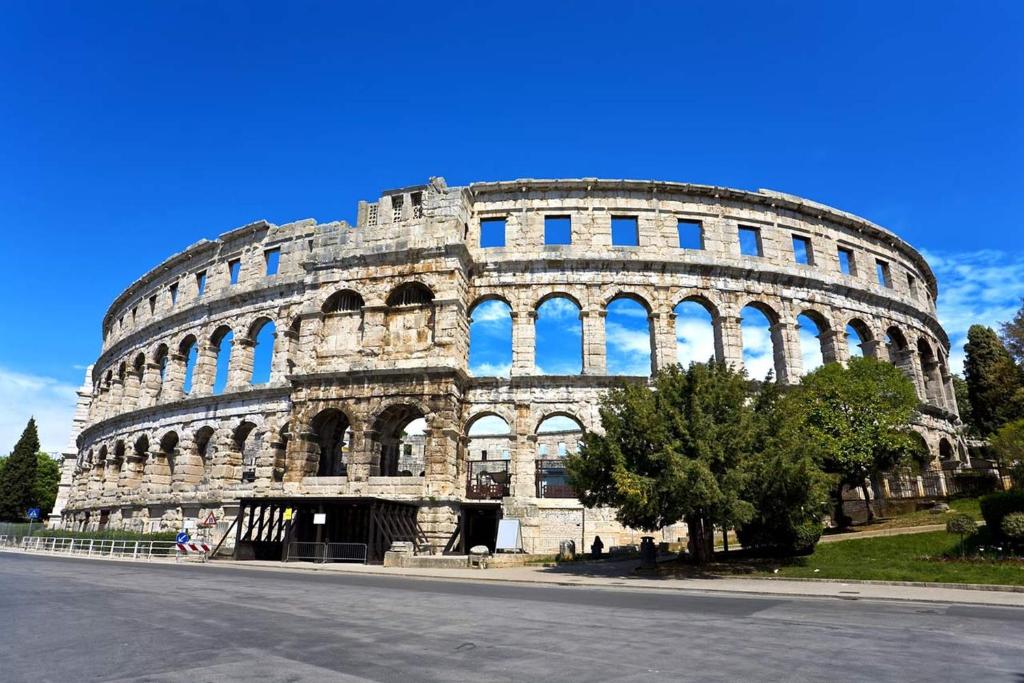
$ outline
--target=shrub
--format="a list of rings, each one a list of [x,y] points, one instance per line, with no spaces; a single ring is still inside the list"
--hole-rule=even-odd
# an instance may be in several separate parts
[[[1007,538],[1016,543],[1024,542],[1024,512],[1014,512],[1005,516],[1002,522],[1000,529],[1003,535]]]
[[[973,533],[976,529],[976,525],[974,521],[969,515],[963,514],[956,514],[949,519],[946,524],[946,529],[947,533],[954,534],[963,537]]]
[[[1002,536],[1002,521],[1008,514],[1024,512],[1024,491],[1010,491],[987,495],[981,498],[980,503],[981,513],[988,527],[994,536]]]
[[[129,531],[125,530],[81,531],[72,531],[56,529],[46,529],[34,532],[32,536],[56,537],[81,539],[143,541],[174,541],[177,533],[173,531],[146,533]]]

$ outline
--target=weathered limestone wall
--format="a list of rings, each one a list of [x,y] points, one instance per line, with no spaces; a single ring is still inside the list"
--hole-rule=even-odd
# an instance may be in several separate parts
[[[779,381],[797,382],[802,373],[797,318],[805,313],[817,323],[825,362],[847,361],[846,325],[857,326],[865,353],[897,363],[917,385],[922,405],[919,427],[933,455],[960,458],[964,451],[948,367],[948,340],[935,316],[936,282],[921,256],[892,233],[857,217],[789,195],[649,181],[528,180],[449,187],[438,177],[426,184],[386,192],[375,202],[360,202],[355,226],[306,220],[279,226],[260,221],[191,246],[138,279],[116,299],[103,320],[104,344],[79,401],[75,445],[66,455],[58,512],[69,525],[168,529],[210,513],[229,524],[241,497],[359,495],[418,501],[421,525],[442,544],[454,529],[466,492],[467,461],[475,457],[467,427],[484,414],[501,416],[510,433],[492,448],[509,452],[510,488],[503,504],[506,515],[521,515],[529,542],[544,553],[575,532],[581,509],[574,500],[538,498],[536,461],[558,455],[537,429],[546,416],[569,415],[587,430],[599,430],[598,400],[611,384],[625,379],[606,374],[606,307],[620,296],[640,302],[648,312],[654,370],[676,361],[675,306],[695,300],[711,314],[717,357],[742,364],[741,310],[753,304],[769,318]],[[539,304],[557,294],[579,306],[582,330],[582,373],[572,376],[537,375],[535,325]],[[471,377],[468,369],[470,315],[477,304],[492,298],[508,303],[512,319],[511,377]],[[423,476],[392,476],[383,463],[404,424],[418,417],[427,422],[422,444]],[[586,545],[599,533],[607,546],[637,542],[638,534],[617,526],[610,511],[587,511]],[[333,429],[345,432],[346,476],[316,475]],[[618,216],[636,217],[640,244],[629,247],[612,245],[611,218]],[[544,245],[545,216],[570,217],[572,245]],[[481,248],[479,223],[488,217],[505,219],[505,246]],[[700,222],[703,249],[680,249],[677,232],[679,220]],[[741,256],[737,231],[741,225],[759,228],[762,256]],[[254,384],[261,339],[273,347],[267,382]],[[812,263],[795,263],[793,235],[811,240]],[[838,249],[853,254],[854,272],[840,273]],[[889,284],[879,284],[874,272],[879,259],[889,268]],[[271,257],[279,259],[276,273],[266,268]],[[273,323],[271,341],[258,333]]]

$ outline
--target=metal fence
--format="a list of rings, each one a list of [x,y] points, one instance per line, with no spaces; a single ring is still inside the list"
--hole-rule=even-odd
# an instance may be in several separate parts
[[[155,558],[169,558],[178,556],[177,543],[170,541],[92,539],[57,537],[24,537],[17,547],[25,551],[93,557],[112,557],[149,560]]]
[[[367,544],[359,543],[333,543],[311,542],[290,542],[286,550],[285,561],[308,561],[317,563],[334,562],[352,562],[367,563]]]

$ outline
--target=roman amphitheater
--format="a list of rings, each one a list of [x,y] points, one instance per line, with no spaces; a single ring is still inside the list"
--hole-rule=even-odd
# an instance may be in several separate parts
[[[116,298],[102,321],[103,348],[81,389],[54,522],[69,529],[124,528],[142,531],[193,529],[212,519],[211,540],[226,536],[238,557],[280,558],[284,539],[368,543],[371,561],[379,561],[392,540],[410,540],[418,553],[459,553],[475,543],[493,546],[497,519],[518,519],[527,552],[552,552],[564,538],[587,544],[599,534],[607,546],[636,543],[640,533],[618,526],[610,510],[584,510],[574,498],[559,459],[575,449],[582,430],[600,430],[597,402],[609,385],[632,380],[609,372],[607,324],[610,309],[625,301],[642,311],[650,341],[650,370],[678,362],[680,309],[695,306],[705,315],[716,358],[742,365],[746,316],[763,317],[776,380],[792,384],[802,376],[808,332],[822,361],[843,363],[854,353],[890,360],[915,381],[921,404],[917,425],[933,469],[966,458],[947,361],[949,342],[936,317],[937,282],[924,257],[890,231],[851,214],[783,193],[653,181],[579,179],[490,182],[450,188],[441,177],[426,184],[388,191],[374,202],[359,202],[356,223],[301,221],[280,226],[260,221],[194,244],[142,276]],[[485,305],[508,320],[510,364],[488,377],[473,372],[474,314]],[[579,332],[555,341],[580,357],[574,370],[553,374],[538,361],[545,350],[537,328],[553,300],[572,315]]]

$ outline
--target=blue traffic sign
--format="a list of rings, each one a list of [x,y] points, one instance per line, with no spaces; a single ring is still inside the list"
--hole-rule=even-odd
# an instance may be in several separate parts
[[[36,507],[34,508],[29,508],[27,512],[27,517],[31,520],[36,520],[40,518],[41,513],[40,508]]]
[[[176,535],[176,543],[188,543],[190,539],[189,535],[186,532],[182,531]]]

